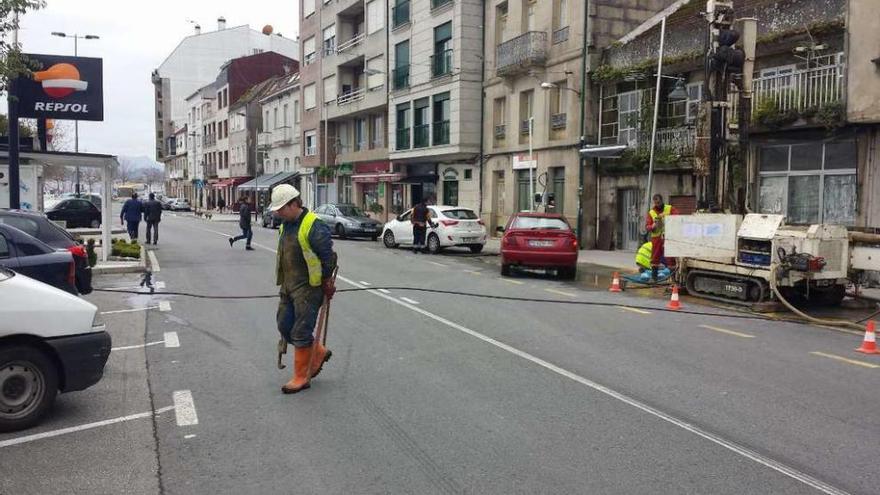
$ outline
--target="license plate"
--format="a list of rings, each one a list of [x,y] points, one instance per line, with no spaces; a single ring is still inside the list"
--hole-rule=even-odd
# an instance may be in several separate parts
[[[365,227],[364,230],[368,232],[375,232],[376,230],[376,228],[372,227]]]
[[[479,238],[477,237],[463,237],[462,240],[464,242],[475,242],[479,241]]]
[[[554,245],[554,241],[536,240],[530,240],[529,242],[529,246],[536,247],[549,247]]]

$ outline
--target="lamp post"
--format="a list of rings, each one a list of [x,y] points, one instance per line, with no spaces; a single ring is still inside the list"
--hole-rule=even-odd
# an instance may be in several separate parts
[[[51,33],[51,35],[64,38],[72,38],[74,41],[74,57],[78,56],[78,39],[91,40],[96,40],[101,38],[96,35],[86,34],[88,35],[70,34],[56,31]],[[75,191],[78,195],[80,192],[80,169],[78,165],[75,169]],[[75,152],[78,152],[78,121],[75,119]]]

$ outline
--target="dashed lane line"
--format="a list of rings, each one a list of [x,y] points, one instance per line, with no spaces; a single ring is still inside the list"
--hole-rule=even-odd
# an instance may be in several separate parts
[[[167,312],[171,311],[171,303],[168,301],[160,301],[158,307],[159,311],[163,312]]]
[[[190,390],[181,390],[173,392],[173,398],[176,421],[178,426],[190,426],[198,424],[198,417],[196,411],[192,394]]]
[[[122,310],[117,310],[107,311],[101,312],[101,315],[105,315],[120,314],[152,310],[156,309],[160,309],[160,306],[146,306],[148,307],[134,308]]]
[[[842,362],[849,364],[863,367],[867,368],[872,369],[880,368],[880,365],[875,364],[862,361],[855,360],[847,358],[833,354],[815,351],[816,352],[810,352],[810,354],[827,358]]]
[[[744,338],[755,338],[755,336],[750,334],[740,332],[709,325],[700,325],[700,327],[717,332],[733,336]]]
[[[501,277],[500,280],[504,281],[504,282],[516,285],[524,285],[525,283],[521,281]]]
[[[150,265],[152,273],[160,273],[160,266],[157,258],[154,251],[150,250],[146,252],[150,261]]]
[[[399,298],[403,301],[413,305],[418,305],[419,303],[419,302],[409,298],[405,297],[403,297]]]
[[[179,336],[178,336],[177,332],[172,331],[170,332],[164,332],[164,342],[166,348],[179,348],[180,346]]]
[[[49,438],[110,425],[139,419],[148,418],[154,415],[158,416],[165,412],[175,409],[175,406],[166,406],[155,411],[151,411],[119,417],[81,425],[24,436],[3,441],[0,441],[0,448],[12,446]]]
[[[433,265],[445,268],[449,267],[448,266],[448,265],[441,263],[433,261],[428,261],[428,263]]]
[[[359,281],[359,283],[365,286],[368,286],[373,285],[368,282],[363,281]]]
[[[390,294],[391,292],[389,290],[385,289],[378,289],[378,291],[384,294]]]
[[[471,270],[464,270],[465,273],[467,273],[477,276],[483,275],[481,271]]]
[[[551,293],[565,296],[570,297],[576,297],[576,294],[570,293],[551,288],[545,288],[544,290]]]
[[[127,346],[115,347],[111,348],[111,352],[127,350],[138,349],[165,343],[164,341],[158,341],[142,344]]]
[[[652,313],[649,311],[631,307],[627,306],[617,306],[617,308],[623,310],[639,314],[646,315],[648,315]]]

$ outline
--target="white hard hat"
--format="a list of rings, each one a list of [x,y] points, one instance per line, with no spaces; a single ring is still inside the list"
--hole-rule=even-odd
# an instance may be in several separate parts
[[[269,207],[269,211],[277,211],[286,205],[286,204],[300,196],[300,192],[293,186],[288,184],[281,184],[274,188],[271,195],[271,201]]]

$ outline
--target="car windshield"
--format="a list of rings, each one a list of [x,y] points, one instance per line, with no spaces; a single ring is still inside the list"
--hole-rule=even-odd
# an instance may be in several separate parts
[[[365,216],[364,212],[359,208],[354,206],[347,205],[343,206],[337,206],[337,209],[340,215],[347,217],[361,217]]]
[[[570,230],[569,225],[563,220],[559,218],[538,217],[524,216],[517,216],[511,225],[511,229],[549,230]]]
[[[449,218],[461,220],[474,220],[478,218],[478,217],[472,210],[468,209],[454,209],[450,210],[443,210],[443,215]]]

